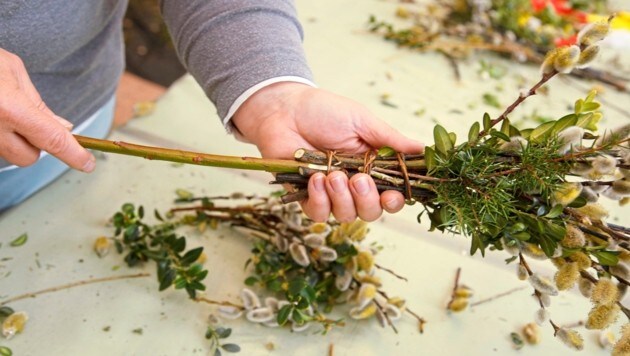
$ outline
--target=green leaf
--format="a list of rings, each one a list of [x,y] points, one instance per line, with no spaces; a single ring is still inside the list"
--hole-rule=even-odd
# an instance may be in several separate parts
[[[14,310],[11,308],[7,306],[3,306],[1,307],[0,308],[0,318],[5,318],[9,316],[14,313]]]
[[[554,121],[550,121],[542,124],[535,128],[531,133],[529,137],[529,141],[531,142],[538,143],[543,141],[551,134],[551,130],[552,130],[555,123]]]
[[[174,239],[170,245],[174,252],[179,253],[184,251],[186,247],[186,241],[185,237],[180,237],[175,239]]]
[[[443,156],[448,157],[449,152],[453,146],[448,133],[445,128],[440,125],[436,125],[433,132],[434,136],[435,146],[436,151],[442,154]]]
[[[171,269],[167,269],[159,281],[159,291],[162,291],[168,288],[173,285],[173,281],[175,280],[177,274],[175,270]]]
[[[479,122],[474,122],[469,131],[468,136],[468,141],[471,142],[475,142],[478,138],[480,130],[480,126]]]
[[[23,233],[18,237],[14,239],[14,240],[10,242],[10,246],[13,247],[18,247],[23,245],[27,242],[28,238],[28,237],[27,233]]]
[[[513,237],[521,241],[528,241],[531,237],[530,233],[526,232],[527,231],[523,231],[510,235]]]
[[[573,208],[579,208],[585,206],[588,202],[586,198],[582,196],[579,196],[573,200],[569,205],[568,203],[568,207]]]
[[[138,215],[141,220],[144,216],[144,210],[143,206],[140,206],[138,209]]]
[[[577,99],[574,106],[574,112],[575,114],[579,114],[582,113],[583,109],[584,100],[582,99]]]
[[[561,215],[563,211],[564,208],[562,204],[557,204],[544,216],[547,218],[552,219],[557,217]]]
[[[309,285],[308,285],[303,289],[301,290],[300,295],[310,304],[311,304],[315,301],[316,297],[316,293],[314,289]]]
[[[164,220],[161,215],[157,209],[154,210],[154,215],[156,219],[163,222]]]
[[[533,129],[529,128],[531,129],[525,129],[520,131],[520,136],[521,136],[526,139],[529,139],[530,136],[533,131]]]
[[[251,276],[247,278],[246,278],[244,282],[244,284],[248,286],[252,286],[256,284],[259,280],[256,276]]]
[[[619,251],[610,251],[605,250],[601,251],[591,251],[591,254],[597,258],[599,262],[599,264],[606,266],[614,266],[618,264],[619,262]]]
[[[129,203],[124,203],[126,204],[123,204],[121,209],[124,213],[128,215],[132,215],[134,212],[135,208],[133,204]]]
[[[11,349],[5,346],[0,346],[0,356],[12,356],[13,354]]]
[[[540,241],[539,243],[541,248],[544,252],[547,257],[551,257],[554,253],[558,243],[551,238],[546,235],[540,235]]]
[[[221,345],[221,347],[224,351],[232,353],[237,353],[241,351],[241,349],[239,345],[231,343],[227,344],[225,344]]]
[[[457,135],[455,133],[451,132],[448,134],[452,145],[454,146],[456,145]]]
[[[510,139],[505,133],[498,131],[494,130],[490,132],[491,137],[492,136],[505,141],[509,143]]]
[[[296,277],[289,282],[288,293],[293,296],[295,296],[299,295],[302,290],[308,286],[308,284],[305,279],[306,278],[300,277]]]
[[[485,247],[482,239],[480,235],[481,234],[473,234],[471,243],[470,254],[472,256],[477,252],[475,251],[480,250],[483,256],[485,252]]]
[[[277,278],[276,278],[266,282],[266,286],[270,291],[275,292],[279,292],[282,290],[282,286],[283,280],[279,277]]]
[[[377,151],[377,155],[381,157],[390,157],[395,155],[396,153],[396,151],[392,148],[388,146],[383,146]]]
[[[287,321],[291,315],[293,311],[293,305],[285,305],[279,310],[277,320],[279,325],[284,325]]]
[[[569,127],[574,126],[577,122],[577,116],[574,114],[570,114],[563,117],[556,121],[551,131],[551,135],[557,134],[558,133]]]
[[[489,114],[486,112],[483,117],[483,123],[484,131],[488,132],[491,128],[492,124],[492,119],[491,119]]]
[[[428,172],[431,172],[436,168],[437,164],[436,159],[436,155],[435,151],[432,147],[426,146],[424,152],[425,163],[427,168]]]
[[[230,336],[232,332],[232,329],[230,328],[219,327],[215,329],[215,332],[219,339],[220,338],[226,338]]]
[[[507,136],[509,137],[510,135],[510,126],[511,128],[510,122],[508,118],[507,118],[502,121],[501,129],[499,131],[503,133]]]
[[[197,247],[185,253],[183,257],[180,259],[180,263],[184,266],[187,266],[194,262],[198,260],[201,255],[203,251],[203,247]]]
[[[589,103],[584,103],[583,108],[583,112],[591,112],[596,110],[600,108],[601,106],[601,104],[597,102],[587,102]]]
[[[602,118],[603,117],[601,113],[587,113],[585,114],[581,114],[578,118],[578,122],[577,120],[576,126],[581,127],[587,130],[593,131],[597,131],[598,128],[597,125]]]
[[[179,199],[182,200],[187,201],[185,200],[190,200],[194,197],[192,193],[184,189],[179,188],[181,189],[176,189],[176,192],[175,192]]]

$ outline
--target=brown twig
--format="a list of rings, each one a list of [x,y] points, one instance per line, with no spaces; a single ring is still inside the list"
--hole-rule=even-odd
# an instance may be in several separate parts
[[[34,292],[27,293],[6,299],[0,302],[0,306],[6,305],[13,302],[29,298],[34,298],[40,295],[59,291],[81,286],[98,283],[127,279],[147,277],[151,275],[148,273],[138,273],[138,274],[115,276],[92,279],[75,282],[45,289]]]
[[[461,267],[458,267],[456,271],[453,288],[452,289],[451,298],[446,307],[449,310],[456,297],[456,293],[458,288],[459,288],[459,281],[461,273]]]
[[[484,135],[488,134],[489,129],[493,127],[497,124],[506,119],[509,114],[524,101],[528,98],[536,94],[537,90],[554,76],[559,73],[555,70],[551,71],[551,72],[543,74],[542,78],[535,85],[531,87],[527,93],[521,94],[518,97],[512,104],[508,106],[502,114],[495,119],[491,120],[490,127],[487,132],[485,129],[479,133],[479,137],[483,137]]]
[[[479,306],[479,305],[496,300],[501,298],[512,294],[519,291],[524,290],[528,288],[527,286],[521,286],[523,287],[514,288],[504,292],[498,294],[470,304],[471,307]]]
[[[385,267],[381,266],[377,264],[374,264],[375,267],[379,269],[389,273],[395,277],[399,279],[403,280],[408,283],[408,279],[398,274],[392,270]]]
[[[224,306],[230,306],[236,308],[240,310],[244,310],[245,308],[244,306],[227,301],[217,301],[201,296],[194,298],[195,301],[213,305]]]

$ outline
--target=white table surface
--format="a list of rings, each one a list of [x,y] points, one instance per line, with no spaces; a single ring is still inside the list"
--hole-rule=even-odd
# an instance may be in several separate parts
[[[151,277],[94,284],[48,294],[10,304],[14,309],[28,312],[30,319],[24,332],[11,340],[0,340],[18,355],[173,355],[206,354],[209,346],[204,334],[212,307],[191,302],[182,291],[157,292],[154,263],[141,268],[129,269],[115,251],[101,260],[91,251],[95,237],[113,233],[106,225],[108,219],[125,201],[144,205],[149,211],[169,209],[176,188],[185,188],[198,194],[219,195],[236,191],[263,194],[277,189],[267,184],[271,177],[266,173],[186,166],[108,154],[98,161],[97,169],[92,175],[70,172],[21,205],[0,216],[0,301],[9,297],[81,280],[144,272],[151,273]],[[462,267],[461,281],[475,290],[473,302],[527,284],[516,279],[513,265],[505,266],[506,255],[489,252],[486,259],[468,256],[468,241],[462,237],[427,232],[427,225],[415,223],[420,206],[412,206],[372,224],[369,239],[385,246],[377,261],[410,279],[407,283],[383,274],[385,291],[406,298],[410,307],[428,321],[424,335],[418,334],[415,319],[405,318],[398,322],[398,335],[371,322],[348,321],[347,326],[322,336],[311,331],[301,334],[254,325],[243,320],[224,322],[234,330],[229,340],[242,346],[241,355],[327,355],[329,344],[334,343],[335,355],[417,354],[522,355],[569,354],[570,350],[552,337],[551,327],[543,326],[541,344],[514,351],[508,334],[531,322],[537,307],[529,288],[452,316],[445,311],[457,267]],[[536,81],[537,68],[513,65],[495,57],[474,57],[461,65],[463,81],[456,84],[449,64],[441,55],[400,49],[365,30],[369,14],[390,19],[397,5],[394,1],[297,0],[298,8],[306,32],[305,47],[319,86],[360,101],[388,122],[411,137],[430,142],[434,120],[461,135],[486,111],[495,116],[499,110],[481,105],[481,93],[493,92],[499,81],[481,81],[476,73],[480,58],[510,66],[510,74],[501,81],[505,91],[496,94],[504,105],[510,103],[517,91],[515,73]],[[190,77],[183,77],[159,100],[155,114],[137,119],[111,135],[113,139],[220,154],[257,156],[257,151],[225,134],[211,105]],[[238,302],[237,297],[247,273],[242,267],[249,254],[250,244],[236,233],[224,230],[187,234],[190,246],[204,246],[208,257],[207,297]],[[535,109],[544,114],[562,115],[574,100],[585,95],[590,83],[554,80],[548,97],[535,97],[516,112],[516,118]],[[570,324],[586,317],[590,303],[573,291],[555,298],[550,310],[556,323]],[[597,346],[597,333],[581,330],[586,340],[586,355],[608,354]],[[602,96],[608,101],[627,106],[629,96],[608,88]],[[629,120],[607,108],[602,125],[612,127]],[[29,241],[21,247],[9,247],[9,242],[26,231]],[[615,221],[628,224],[627,214],[612,205]],[[382,93],[389,93],[397,108],[386,107],[379,102]],[[552,275],[551,267],[534,263],[534,268]],[[427,112],[421,117],[414,116],[413,111],[424,108]],[[272,341],[277,350],[269,351],[263,346]],[[142,336],[131,331],[142,327]],[[470,102],[478,103],[474,109],[467,107]],[[630,65],[627,54],[621,62]]]

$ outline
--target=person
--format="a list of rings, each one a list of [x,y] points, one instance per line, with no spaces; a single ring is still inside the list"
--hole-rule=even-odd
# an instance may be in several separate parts
[[[240,140],[254,144],[265,158],[291,158],[297,147],[357,153],[387,145],[400,152],[417,153],[423,149],[422,144],[403,135],[376,117],[360,104],[314,86],[302,45],[303,34],[293,1],[285,0],[161,0],[161,11],[181,61],[205,91],[226,128]],[[128,0],[0,0],[0,159],[0,211],[20,202],[59,176],[69,167],[88,173],[97,165],[94,156],[75,141],[72,133],[101,138],[109,133],[113,117],[114,92],[124,67],[122,32],[122,20]],[[367,221],[376,220],[384,211],[397,212],[404,206],[404,197],[399,192],[387,191],[379,195],[374,182],[368,175],[358,174],[349,179],[343,172],[332,172],[326,176],[320,172],[312,176],[308,185],[309,198],[302,202],[304,212],[315,221],[324,221],[332,213],[338,221],[350,221],[358,217]]]

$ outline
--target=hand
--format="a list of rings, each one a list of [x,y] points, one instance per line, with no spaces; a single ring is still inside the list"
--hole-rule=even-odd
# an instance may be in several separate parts
[[[321,151],[332,150],[347,153],[362,153],[368,150],[388,146],[402,153],[420,153],[423,149],[423,145],[404,136],[385,123],[379,120],[365,108],[352,100],[303,84],[288,82],[281,82],[266,87],[257,92],[244,103],[235,114],[232,120],[245,140],[255,144],[265,158],[275,158],[292,159],[294,151],[299,148],[317,149]],[[404,196],[396,191],[386,191],[379,195],[374,182],[370,176],[361,173],[354,175],[350,180],[343,172],[335,171],[326,176],[319,172],[310,178],[308,188],[309,197],[302,203],[303,211],[315,221],[325,221],[331,212],[338,221],[351,221],[359,217],[366,221],[374,221],[382,215],[383,209],[391,213],[401,210],[404,205]]]
[[[38,160],[41,149],[55,156],[73,168],[88,172],[93,171],[95,164],[95,160],[92,154],[78,144],[70,132],[72,124],[66,120],[56,115],[46,106],[30,79],[25,67],[20,58],[13,54],[0,48],[0,156],[11,163],[20,166],[29,166]]]

